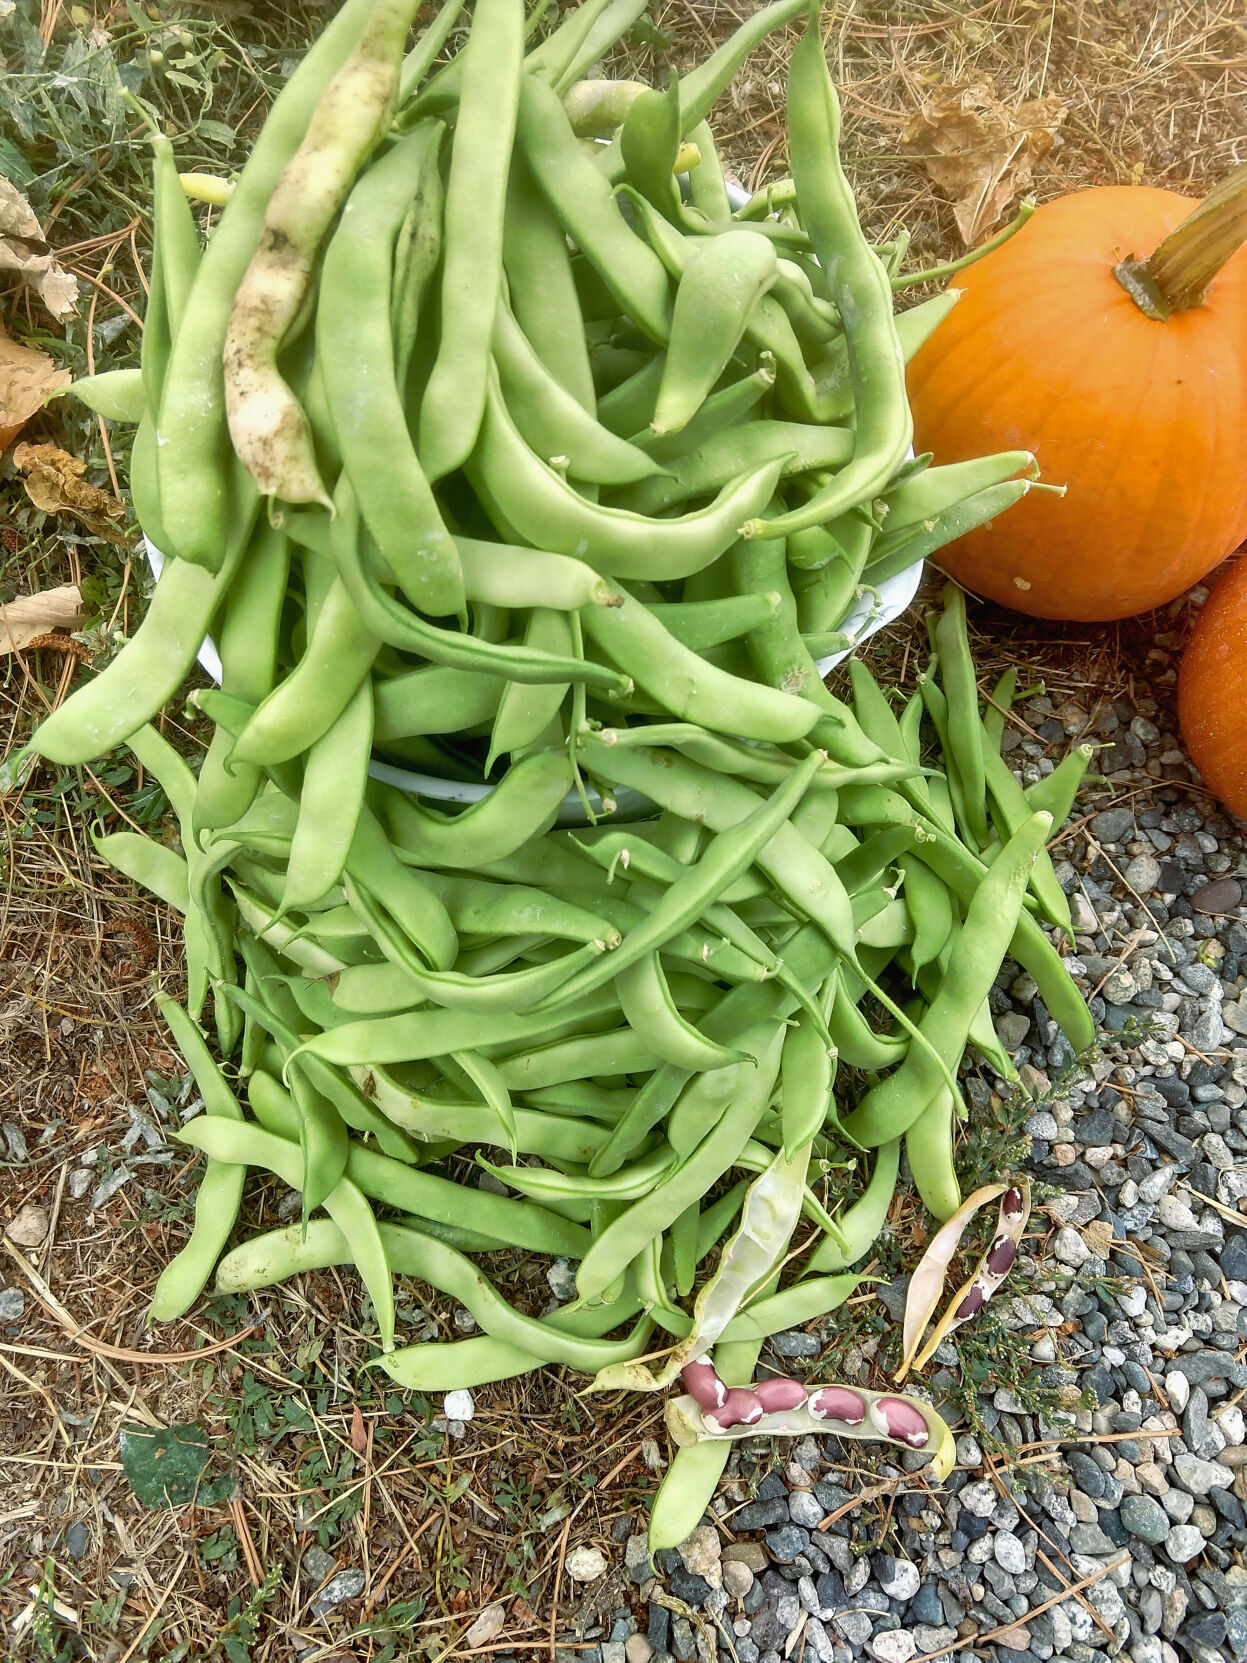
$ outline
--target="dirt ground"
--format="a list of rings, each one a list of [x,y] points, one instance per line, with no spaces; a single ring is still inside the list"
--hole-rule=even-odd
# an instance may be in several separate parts
[[[0,1266],[0,1652],[55,1658],[376,1659],[540,1652],[629,1598],[613,1573],[584,1592],[564,1574],[569,1551],[599,1543],[616,1562],[656,1483],[661,1420],[655,1403],[583,1399],[558,1372],[482,1391],[463,1439],[448,1439],[426,1401],[402,1398],[356,1368],[366,1355],[359,1290],[351,1278],[325,1272],[255,1301],[205,1300],[186,1321],[150,1332],[143,1315],[159,1271],[187,1234],[195,1166],[164,1140],[186,1098],[180,1068],[153,1009],[153,977],[176,993],[180,974],[171,917],[110,872],[91,851],[92,824],[117,828],[161,811],[141,778],[104,764],[77,774],[43,771],[25,795],[4,797],[5,871],[0,916],[0,1222],[37,1210],[26,1246],[4,1241]],[[829,9],[831,61],[845,100],[845,153],[868,227],[882,239],[908,228],[913,266],[963,251],[951,208],[901,141],[906,121],[941,88],[979,86],[1006,106],[1052,98],[1065,105],[1055,145],[1033,168],[1040,199],[1093,183],[1152,183],[1199,194],[1247,152],[1247,23],[1227,4],[916,0],[904,5],[841,4]],[[1151,694],[1167,710],[1189,607],[1178,601],[1163,614],[1117,626],[1040,626],[980,607],[971,618],[982,670],[1011,659],[1057,694],[1094,702]],[[6,463],[0,598],[104,570],[91,599],[99,628],[134,618],[136,545],[103,550],[32,513]],[[95,334],[141,304],[142,201],[129,230],[91,239],[92,192],[109,192],[93,162],[47,233],[80,275]],[[214,1453],[201,1483],[233,1474],[228,1499],[175,1511],[142,1507],[121,1468],[121,1427],[193,1422],[209,1435]],[[784,170],[781,118],[784,39],[760,52],[715,120],[739,179],[751,188]],[[180,6],[178,18],[230,29],[268,67],[233,125],[250,132],[281,59],[325,7]],[[0,753],[13,745],[66,689],[76,660],[47,650],[0,662]],[[651,12],[677,68],[702,56],[748,6],[659,2]],[[49,0],[21,8],[54,51],[92,27],[124,33],[138,8],[83,8]],[[100,480],[125,476],[121,441],[47,417],[45,435],[87,447]],[[455,1335],[447,1301],[407,1283],[405,1325],[429,1338]],[[913,631],[904,625],[872,651],[900,680],[912,675]],[[247,1226],[277,1222],[280,1190],[259,1181],[248,1188]],[[34,1592],[56,1599],[62,1618],[13,1627]],[[506,1601],[502,1633],[467,1639],[480,1611]],[[317,1590],[343,1572],[355,1594],[321,1611]],[[0,114],[0,167],[23,136],[13,113]],[[18,50],[0,22],[0,51],[13,71]],[[515,1270],[540,1285],[543,1265]],[[70,332],[79,369],[85,334]]]

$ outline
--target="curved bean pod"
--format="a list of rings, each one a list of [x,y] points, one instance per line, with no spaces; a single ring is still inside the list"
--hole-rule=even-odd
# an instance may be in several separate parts
[[[690,575],[715,559],[734,541],[743,518],[770,498],[784,461],[768,460],[725,485],[710,505],[677,518],[662,520],[589,502],[523,444],[494,384],[489,391],[479,443],[467,471],[493,518],[527,542],[580,558],[608,576],[671,579]]]
[[[383,1349],[390,1352],[394,1346],[394,1306],[392,1277],[379,1229],[362,1191],[350,1180],[342,1177],[324,1198],[324,1206],[350,1245],[351,1256],[362,1276],[375,1310]],[[249,1124],[230,1124],[204,1116],[181,1129],[180,1139],[216,1158],[262,1167],[273,1172],[292,1188],[300,1188],[301,1164],[297,1146]]]

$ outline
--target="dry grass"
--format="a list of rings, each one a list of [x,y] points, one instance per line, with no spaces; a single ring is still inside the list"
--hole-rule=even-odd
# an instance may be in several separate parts
[[[24,1134],[29,1158],[0,1162],[0,1222],[30,1202],[48,1211],[51,1229],[40,1247],[0,1256],[0,1285],[22,1289],[25,1314],[0,1326],[0,1620],[10,1624],[42,1575],[79,1621],[53,1631],[45,1656],[282,1659],[463,1656],[470,1622],[491,1600],[507,1601],[507,1626],[492,1647],[546,1654],[636,1597],[614,1574],[585,1594],[564,1573],[569,1550],[599,1543],[618,1564],[613,1532],[626,1517],[635,1527],[654,1482],[645,1441],[661,1435],[654,1403],[580,1400],[559,1371],[487,1389],[461,1442],[430,1427],[431,1405],[384,1391],[375,1376],[358,1373],[373,1320],[353,1278],[325,1272],[253,1302],[215,1302],[159,1334],[145,1331],[142,1314],[158,1273],[187,1231],[196,1170],[181,1158],[141,1168],[97,1211],[72,1194],[70,1176],[95,1145],[117,1160],[135,1108],[157,1116],[148,1091],[178,1072],[151,1003],[152,975],[178,987],[178,946],[170,918],[101,867],[85,835],[91,807],[118,814],[89,773],[81,792],[4,801],[7,865],[0,915],[0,1118]],[[1247,83],[1247,27],[1231,5],[1198,0],[1172,5],[916,0],[893,7],[842,4],[828,14],[834,67],[844,97],[846,159],[871,232],[882,239],[904,223],[918,262],[959,253],[951,214],[898,143],[903,121],[938,84],[986,81],[1006,103],[1054,93],[1069,106],[1060,144],[1039,167],[1040,197],[1092,183],[1142,181],[1200,193],[1241,156]],[[972,613],[976,652],[985,679],[1010,662],[1092,716],[1099,701],[1152,695],[1166,711],[1186,602],[1162,615],[1109,628],[1040,625],[983,607]],[[236,1499],[213,1508],[153,1514],[135,1504],[116,1457],[122,1423],[198,1420],[237,1475]],[[760,52],[717,117],[729,161],[747,185],[782,173],[783,39]],[[678,69],[702,57],[748,7],[661,0],[652,10]],[[1,693],[6,749],[64,689],[66,666],[47,654],[8,667]],[[319,1536],[337,1566],[363,1570],[362,1595],[322,1617],[312,1607],[326,1568],[306,1563]],[[877,639],[871,659],[904,683],[921,657],[921,632],[910,623]],[[408,1286],[405,1322],[441,1339],[457,1335],[447,1300]],[[262,1327],[219,1354],[182,1365],[142,1361],[144,1352],[191,1352],[256,1320]],[[277,1185],[249,1190],[249,1228],[283,1217]],[[28,586],[64,571],[35,547],[24,557]],[[544,1267],[512,1265],[512,1285],[540,1301]],[[46,27],[67,27],[69,7],[47,4]],[[81,257],[97,277],[109,249],[85,249]],[[85,1527],[77,1557],[65,1545],[70,1524]],[[119,304],[97,289],[100,321]],[[133,301],[134,273],[118,286]]]

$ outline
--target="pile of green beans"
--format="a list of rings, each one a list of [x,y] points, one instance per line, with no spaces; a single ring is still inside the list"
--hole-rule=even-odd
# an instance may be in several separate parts
[[[793,52],[787,109],[792,178],[733,210],[706,117],[755,43],[806,10],[806,0],[776,0],[694,71],[663,90],[583,79],[643,9],[637,0],[588,0],[535,45],[520,0],[478,0],[460,54],[436,68],[462,0],[451,0],[402,62],[410,0],[348,0],[280,96],[204,249],[165,139],[156,138],[156,250],[141,372],[78,384],[95,408],[139,418],[130,476],[142,528],[168,558],[143,624],[111,664],[44,721],[32,746],[45,760],[75,765],[124,744],[166,789],[181,850],[125,830],[97,838],[102,856],[184,915],[189,999],[163,1006],[207,1111],[181,1134],[207,1157],[191,1239],[159,1281],[151,1317],[181,1315],[208,1284],[256,1289],[313,1266],[353,1262],[373,1302],[383,1370],[413,1390],[472,1387],[557,1363],[611,1380],[646,1353],[700,1344],[707,1287],[721,1366],[746,1381],[766,1334],[825,1315],[845,1298],[888,1213],[903,1140],[915,1184],[937,1218],[960,1205],[953,1146],[966,1048],[1014,1080],[986,1000],[1006,956],[1024,964],[1076,1051],[1093,1039],[1089,1015],[1040,921],[1069,931],[1069,912],[1043,845],[1070,808],[1087,753],[1023,790],[999,751],[1012,679],[980,701],[960,591],[948,589],[918,693],[901,705],[855,661],[846,699],[829,692],[815,664],[876,585],[1023,495],[1035,470],[1024,452],[943,468],[911,456],[903,361],[948,310],[949,295],[894,316],[900,252],[867,244],[837,157],[838,113],[814,10]],[[415,1275],[468,1307],[479,1337],[396,1348],[394,1274]],[[487,1274],[516,1250],[574,1260],[578,1299],[537,1317],[513,1308]],[[220,647],[221,684],[193,696],[213,735],[193,768],[150,725],[178,691],[209,631]],[[301,1191],[304,1225],[228,1247],[251,1166]],[[663,1535],[694,1525],[722,1464],[694,1447],[661,1509]],[[386,764],[494,787],[453,814],[386,783]],[[764,1180],[784,1205],[741,1207]]]

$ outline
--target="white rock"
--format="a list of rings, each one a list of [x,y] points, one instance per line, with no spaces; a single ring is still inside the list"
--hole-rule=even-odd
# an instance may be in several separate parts
[[[1020,1575],[1027,1569],[1025,1551],[1021,1542],[1011,1531],[1001,1530],[995,1535],[993,1547],[995,1559],[1002,1569],[1013,1575]]]
[[[977,1517],[990,1517],[996,1507],[997,1493],[993,1485],[988,1480],[981,1480],[965,1486],[958,1496],[961,1506]]]
[[[881,1632],[867,1643],[867,1652],[880,1663],[907,1663],[916,1655],[917,1643],[914,1633],[904,1629]]]
[[[1062,1263],[1074,1268],[1081,1268],[1092,1256],[1092,1252],[1076,1229],[1070,1226],[1064,1226],[1057,1232],[1052,1249],[1054,1256]]]
[[[33,1248],[39,1246],[47,1236],[50,1219],[46,1209],[27,1203],[5,1226],[5,1236],[19,1247]]]
[[[1140,1200],[1154,1205],[1170,1188],[1178,1176],[1178,1171],[1175,1165],[1170,1164],[1158,1168],[1138,1183]]]
[[[1205,1538],[1195,1526],[1190,1524],[1183,1524],[1172,1527],[1165,1540],[1165,1549],[1169,1556],[1175,1563],[1186,1564],[1202,1552],[1205,1545]]]
[[[583,1545],[573,1550],[567,1557],[566,1568],[568,1575],[574,1580],[580,1582],[592,1582],[604,1574],[608,1565],[606,1557],[598,1548],[587,1545]]]
[[[646,1636],[637,1632],[628,1637],[625,1643],[625,1652],[627,1663],[649,1663],[656,1650]]]
[[[917,1593],[921,1584],[921,1574],[917,1565],[907,1560],[893,1560],[887,1575],[879,1577],[880,1585],[889,1597],[903,1601],[911,1600]]]
[[[1227,1444],[1235,1446],[1243,1444],[1247,1435],[1247,1424],[1242,1409],[1232,1403],[1214,1416],[1215,1423],[1225,1438]]]
[[[506,1610],[503,1602],[495,1602],[484,1609],[475,1620],[467,1632],[466,1645],[470,1648],[482,1646],[495,1639],[501,1632],[505,1624]]]
[[[1235,1166],[1235,1158],[1222,1137],[1215,1133],[1208,1133],[1203,1137],[1202,1144],[1204,1156],[1219,1172],[1227,1172]]]
[[[1180,1370],[1174,1369],[1167,1373],[1164,1380],[1165,1394],[1172,1409],[1178,1414],[1183,1414],[1189,1401],[1191,1387],[1187,1378]]]
[[[443,1411],[448,1419],[466,1422],[474,1417],[474,1400],[470,1391],[461,1389],[446,1393],[443,1400]]]
[[[1158,1205],[1158,1215],[1162,1224],[1169,1228],[1188,1230],[1198,1228],[1197,1219],[1192,1210],[1180,1197],[1167,1193],[1160,1198]]]

